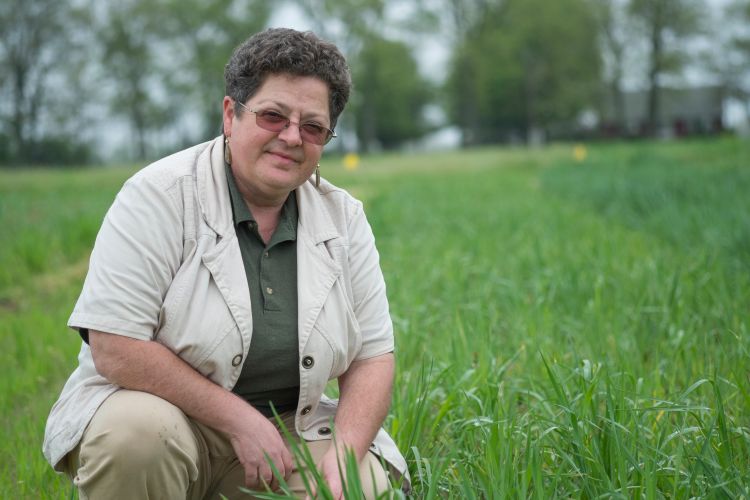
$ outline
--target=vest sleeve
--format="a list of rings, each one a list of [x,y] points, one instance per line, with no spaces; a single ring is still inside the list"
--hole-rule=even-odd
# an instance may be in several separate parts
[[[156,185],[143,175],[136,175],[125,184],[107,213],[97,236],[83,288],[68,323],[70,327],[79,330],[83,337],[91,329],[146,340],[152,339],[158,327],[163,299],[179,266],[182,255],[182,218],[178,205],[167,190]]]
[[[351,284],[354,301],[354,312],[362,334],[362,347],[356,359],[366,359],[394,351],[393,329],[386,292],[386,286],[380,266],[379,255],[375,245],[374,235],[362,209],[362,205],[358,202],[349,224],[349,263]]]

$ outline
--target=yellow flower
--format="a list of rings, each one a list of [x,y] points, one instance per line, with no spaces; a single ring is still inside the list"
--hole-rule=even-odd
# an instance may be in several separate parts
[[[582,144],[576,144],[573,149],[573,156],[576,161],[580,162],[584,161],[587,157],[587,148]]]
[[[355,153],[349,153],[344,156],[343,161],[344,166],[347,171],[353,171],[357,169],[359,165],[359,160],[360,162],[359,156]]]

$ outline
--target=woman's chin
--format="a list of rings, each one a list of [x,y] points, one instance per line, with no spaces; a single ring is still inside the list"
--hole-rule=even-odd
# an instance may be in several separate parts
[[[275,175],[268,176],[264,179],[264,183],[268,190],[278,193],[279,192],[284,192],[288,193],[294,190],[302,184],[307,179],[301,178],[297,175],[293,175],[290,171],[283,174],[277,172]]]

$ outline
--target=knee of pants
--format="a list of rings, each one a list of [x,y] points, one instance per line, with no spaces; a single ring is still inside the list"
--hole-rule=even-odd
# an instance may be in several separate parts
[[[84,434],[80,445],[79,460],[81,468],[91,461],[106,463],[120,470],[141,471],[157,468],[162,468],[169,463],[182,462],[197,474],[195,468],[199,453],[197,439],[187,418],[178,408],[168,402],[150,394],[133,391],[119,391],[107,399],[97,411]]]

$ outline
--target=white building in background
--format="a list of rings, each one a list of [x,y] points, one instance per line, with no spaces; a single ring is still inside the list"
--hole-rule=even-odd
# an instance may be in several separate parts
[[[659,88],[658,135],[662,137],[678,137],[691,135],[719,133],[725,129],[725,111],[727,100],[724,87],[716,85],[706,85],[681,88],[663,87]],[[622,96],[622,117],[618,116],[614,98],[610,95],[603,104],[597,127],[599,132],[605,136],[621,136],[632,137],[646,135],[648,128],[648,106],[649,92],[645,91],[625,91]]]

